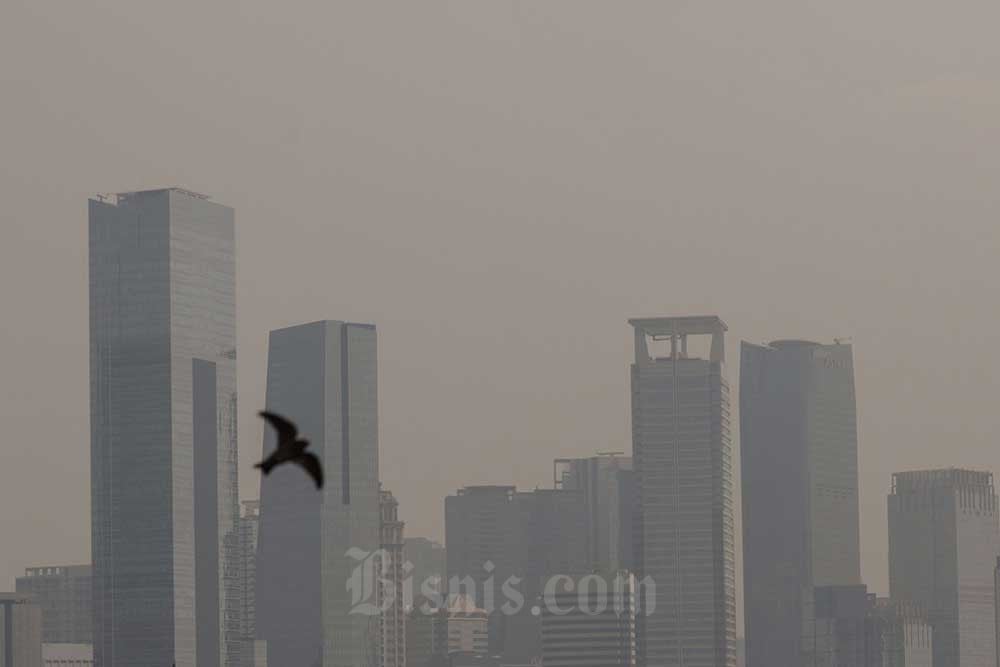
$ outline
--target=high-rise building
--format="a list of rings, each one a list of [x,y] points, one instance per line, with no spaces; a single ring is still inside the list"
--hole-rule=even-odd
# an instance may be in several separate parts
[[[896,603],[886,598],[877,598],[871,604],[869,611],[869,623],[874,626],[877,640],[871,642],[880,649],[879,660],[868,667],[933,667],[933,633],[925,610],[916,606]]]
[[[408,613],[405,627],[406,643],[406,667],[431,667],[431,663],[435,655],[433,613],[433,606],[427,606],[427,601],[418,597],[415,604]]]
[[[446,538],[449,593],[465,595],[489,614],[490,653],[501,655],[506,664],[526,664],[540,655],[540,618],[530,612],[531,602],[541,595],[546,579],[557,574],[578,575],[591,571],[587,513],[583,492],[575,489],[560,490],[540,489],[530,492],[517,492],[513,486],[473,486],[464,488],[446,499]],[[510,587],[520,596],[520,606],[503,588],[512,576]]]
[[[378,571],[377,606],[380,611],[379,622],[379,664],[383,667],[406,667],[405,629],[406,617],[403,599],[404,559],[404,523],[398,518],[398,502],[390,491],[383,489],[380,494],[380,507],[381,515]]]
[[[261,479],[261,512],[257,567],[256,613],[257,637],[266,642],[268,666],[370,667],[377,657],[378,617],[364,611],[375,609],[375,593],[367,576],[355,586],[355,572],[370,572],[380,541],[380,504],[378,473],[376,330],[373,325],[323,321],[272,331],[269,340],[266,407],[293,420],[324,468],[325,484],[320,492],[298,466],[280,466]],[[274,429],[266,428],[262,454],[268,455],[276,448]]]
[[[50,643],[91,644],[93,607],[92,588],[92,569],[90,565],[70,565],[66,566],[36,567],[27,568],[24,576],[16,579],[16,593],[30,594],[42,610],[42,642]]]
[[[95,662],[106,667],[177,663],[177,667],[232,665],[239,652],[237,449],[236,430],[235,232],[233,210],[194,193],[175,188],[98,197],[89,202],[91,463]]]
[[[266,647],[256,639],[256,562],[259,532],[260,504],[257,500],[242,501],[243,511],[239,525],[239,552],[240,568],[239,572],[241,609],[240,617],[242,642],[241,652],[240,667],[255,667],[262,662],[266,665]]]
[[[96,664],[93,657],[93,646],[88,643],[42,643],[42,655],[43,667],[95,667]]]
[[[445,498],[447,593],[456,594],[460,593],[471,596],[473,604],[480,607],[493,607],[486,599],[499,600],[501,584],[517,570],[517,560],[522,552],[519,534],[519,515],[515,501],[516,489],[512,486],[468,486]]]
[[[626,572],[612,574],[596,574],[577,579],[571,591],[559,588],[541,608],[541,650],[542,664],[546,667],[634,667],[636,662],[635,605],[634,596],[635,586],[634,577]]]
[[[0,592],[0,667],[42,667],[42,611],[29,594]]]
[[[589,458],[567,459],[556,459],[555,464],[554,484],[556,489],[580,491],[587,516],[587,535],[592,570],[605,572],[631,569],[634,565],[633,525],[637,498],[635,491],[632,458],[616,453],[605,453]]]
[[[766,345],[741,344],[740,400],[745,618],[748,666],[799,665],[800,640],[806,634],[814,587],[860,585],[860,568],[857,434],[852,347],[846,344],[827,345],[787,339]]]
[[[724,323],[717,316],[630,319],[635,335],[635,361],[631,368],[633,460],[639,497],[637,566],[639,578],[655,583],[655,607],[649,604],[650,590],[644,585],[639,597],[639,664],[651,667],[735,667],[736,655],[736,622],[733,481],[733,456],[730,429],[729,386],[724,373]],[[708,342],[703,352],[698,345]]]
[[[431,586],[436,593],[443,594],[445,589],[446,573],[446,552],[444,547],[438,542],[422,537],[407,537],[404,541],[404,560],[412,565],[410,575],[413,587],[404,587],[404,605],[408,608],[414,606],[414,597],[419,598],[425,594],[422,590],[424,586]]]
[[[893,601],[925,608],[933,629],[933,667],[997,667],[994,569],[1000,549],[997,498],[992,473],[957,469],[899,472],[893,475],[892,491],[888,497],[890,597]]]

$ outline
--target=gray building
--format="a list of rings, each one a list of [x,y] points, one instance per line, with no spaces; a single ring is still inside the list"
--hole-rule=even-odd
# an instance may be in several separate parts
[[[27,568],[24,576],[16,579],[16,592],[30,594],[42,609],[42,641],[48,643],[92,644],[92,606],[92,569],[90,565],[70,565],[66,566],[36,567]]]
[[[242,644],[240,661],[241,667],[255,667],[261,664],[266,664],[266,649],[256,638],[256,564],[260,514],[260,503],[256,500],[242,501],[243,511],[239,525],[239,552],[240,568],[239,572],[241,609],[240,616]]]
[[[180,667],[231,665],[239,650],[237,450],[236,429],[235,231],[233,209],[181,189],[163,189],[99,197],[89,201],[90,357],[92,530],[95,661],[103,667],[121,667],[173,663]]]
[[[376,659],[378,616],[361,612],[375,607],[375,593],[369,577],[355,583],[354,572],[370,573],[379,543],[380,517],[377,418],[377,346],[375,326],[334,321],[321,321],[272,331],[269,340],[266,400],[267,409],[291,418],[311,443],[310,450],[320,458],[327,481],[320,492],[297,466],[280,466],[261,479],[261,513],[257,567],[256,611],[257,637],[267,643],[267,665],[278,666],[369,667]],[[263,456],[269,455],[275,447],[273,428],[264,431]]]
[[[383,489],[380,494],[380,510],[381,514],[380,531],[379,561],[377,565],[379,574],[378,595],[377,605],[381,612],[379,619],[379,666],[384,667],[406,667],[406,616],[403,598],[404,580],[404,523],[398,517],[398,502],[390,491]]]
[[[634,551],[633,526],[636,510],[637,498],[632,467],[632,458],[616,453],[603,453],[593,457],[572,459],[556,459],[554,467],[554,487],[561,490],[575,490],[581,492],[587,515],[587,536],[592,570],[605,572],[634,568]]]
[[[933,641],[934,667],[997,667],[994,567],[1000,550],[1000,528],[998,524],[997,497],[991,473],[957,469],[894,473],[891,493],[888,497],[890,597],[897,602],[914,605],[927,610],[930,623],[934,629]]]
[[[745,619],[748,667],[792,666],[799,664],[800,638],[806,636],[814,586],[855,586],[861,583],[860,569],[857,432],[852,347],[845,344],[824,345],[805,341],[785,340],[765,345],[741,344],[740,401]]]
[[[42,609],[28,594],[0,592],[0,667],[42,667]]]
[[[422,537],[409,537],[404,539],[404,560],[410,563],[412,567],[410,574],[412,586],[404,588],[404,604],[407,609],[414,606],[414,597],[420,598],[423,594],[422,589],[425,585],[432,586],[440,594],[444,592],[446,576],[446,551],[443,545],[435,541]]]
[[[540,655],[540,617],[529,612],[533,602],[541,593],[547,578],[557,574],[585,574],[591,570],[587,511],[582,491],[541,489],[530,492],[517,492],[513,486],[474,486],[464,488],[446,499],[446,535],[449,594],[466,594],[474,603],[490,613],[490,652],[502,656],[506,664],[526,664]],[[525,604],[514,613],[517,600],[511,600],[503,589],[504,583],[512,576],[517,578],[512,586]],[[514,603],[507,613],[502,613],[502,606],[509,602]]]
[[[736,624],[733,477],[733,455],[730,431],[729,386],[724,373],[724,323],[717,316],[631,319],[635,337],[635,361],[631,368],[633,458],[639,497],[637,568],[639,578],[655,581],[656,605],[650,613],[646,588],[639,595],[639,664],[654,667],[734,667],[736,662]]]
[[[542,664],[546,667],[632,667],[636,665],[635,592],[634,577],[626,572],[611,574],[596,574],[578,578],[570,592],[559,588],[541,610],[541,650]]]

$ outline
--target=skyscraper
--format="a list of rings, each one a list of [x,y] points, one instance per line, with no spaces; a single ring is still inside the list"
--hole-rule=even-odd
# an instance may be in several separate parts
[[[259,652],[263,653],[266,649],[257,646],[256,635],[256,558],[259,533],[260,503],[256,500],[242,501],[243,513],[239,521],[240,587],[241,612],[240,616],[242,643],[241,667],[256,667]]]
[[[729,418],[729,387],[724,374],[724,323],[717,316],[631,319],[635,337],[635,362],[631,368],[633,458],[639,496],[638,575],[655,583],[656,609],[649,610],[649,589],[639,591],[639,664],[651,667],[734,667],[736,659],[736,626],[733,494],[733,460]],[[688,341],[692,336],[708,336],[708,345],[701,354],[694,348],[705,339]]]
[[[860,567],[857,434],[852,347],[845,344],[824,345],[805,341],[785,340],[765,345],[741,344],[740,405],[745,613],[748,667],[800,664],[800,642],[815,619],[810,618],[814,587],[848,587],[861,585]]]
[[[934,629],[933,641],[934,667],[996,667],[997,653],[994,596],[994,568],[1000,549],[997,498],[992,473],[957,469],[900,472],[893,475],[892,491],[888,497],[890,598],[897,602],[917,605],[927,610],[930,623]]]
[[[176,663],[177,667],[229,665],[238,650],[239,634],[236,572],[238,503],[237,498],[235,269],[233,210],[194,193],[175,188],[105,196],[89,201],[91,461],[93,582],[95,659],[103,667],[121,667]]]
[[[380,510],[378,472],[376,332],[374,326],[328,320],[271,331],[269,342],[266,407],[293,420],[323,465],[326,483],[320,492],[298,466],[280,466],[261,479],[261,513],[257,569],[256,617],[258,638],[267,642],[267,664],[274,666],[368,667],[375,661],[378,619],[375,615],[351,612],[355,602],[374,608],[376,600],[371,580],[353,588],[353,574],[358,566],[372,567],[379,544]],[[268,456],[276,446],[273,429],[265,429],[263,455]]]
[[[587,513],[587,538],[592,570],[613,572],[634,567],[633,557],[634,547],[632,530],[637,499],[634,486],[634,474],[632,468],[632,458],[612,453],[607,453],[588,458],[568,459],[556,459],[555,464],[554,486],[560,490],[574,490],[582,493],[582,501]]]
[[[379,667],[406,667],[405,629],[406,617],[403,599],[404,559],[404,522],[400,521],[398,515],[398,502],[390,491],[383,489],[380,494],[380,509],[381,513],[379,559],[377,567],[379,572],[378,595],[377,605],[381,612],[379,619]]]

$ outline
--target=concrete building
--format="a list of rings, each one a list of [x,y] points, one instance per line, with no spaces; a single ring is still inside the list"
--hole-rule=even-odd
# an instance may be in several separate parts
[[[435,655],[434,650],[435,646],[434,633],[433,614],[423,607],[427,602],[418,598],[417,603],[408,611],[405,629],[406,642],[405,646],[406,652],[406,667],[430,667],[431,662]]]
[[[42,657],[44,667],[95,667],[92,644],[84,643],[42,643]]]
[[[646,588],[639,596],[638,646],[640,664],[656,667],[735,667],[736,657],[736,624],[733,483],[733,454],[730,433],[729,386],[724,373],[724,323],[716,316],[632,319],[635,337],[635,361],[631,368],[633,458],[639,497],[637,568],[639,578],[655,581],[656,603],[650,614]]]
[[[66,566],[36,567],[27,568],[24,576],[16,579],[16,589],[18,593],[30,594],[42,610],[42,642],[50,643],[92,644],[92,625],[93,609],[92,586],[92,569],[90,565],[68,565]]]
[[[992,473],[957,469],[941,469],[893,474],[892,492],[888,495],[890,596],[894,601],[926,609],[934,632],[933,641],[934,667],[996,667],[997,656],[994,569],[1000,549],[1000,527],[997,510],[997,498]]]
[[[235,234],[233,210],[198,194],[174,188],[98,197],[89,201],[90,357],[92,532],[95,660],[103,667],[176,663],[177,667],[231,666],[239,653],[238,538],[236,403]]]
[[[260,502],[256,500],[242,501],[243,512],[239,524],[239,552],[240,568],[239,572],[241,611],[240,616],[242,642],[240,663],[242,667],[261,667],[266,664],[266,645],[257,639],[256,626],[256,567],[260,514]]]
[[[427,585],[438,594],[443,594],[446,586],[446,576],[447,568],[445,547],[438,542],[422,537],[406,537],[404,541],[404,561],[410,563],[412,568],[410,575],[412,585],[404,588],[404,604],[407,609],[414,607],[414,597],[419,598],[428,594],[421,590]]]
[[[557,490],[576,490],[582,494],[588,522],[587,535],[592,570],[604,572],[632,569],[634,565],[634,550],[633,525],[636,511],[637,499],[631,458],[618,453],[604,453],[590,458],[556,459],[554,469],[554,485]]]
[[[447,607],[438,611],[433,617],[434,633],[433,653],[437,655],[443,654],[448,655],[455,653],[469,653],[484,654],[488,653],[488,613],[475,605],[473,598],[465,595],[454,595],[449,597]]]
[[[380,537],[380,502],[378,477],[377,348],[375,326],[334,321],[322,321],[271,331],[269,342],[266,407],[293,420],[324,468],[326,482],[320,492],[298,466],[280,466],[261,479],[261,512],[257,568],[256,619],[258,639],[266,641],[268,666],[369,667],[376,660],[378,627],[373,570]],[[275,447],[275,435],[270,427],[264,431],[263,456],[269,455]]]
[[[29,594],[0,592],[0,667],[42,667],[42,611]]]
[[[869,622],[874,625],[876,636],[880,638],[880,660],[869,667],[933,667],[933,635],[926,611],[916,606],[896,603],[886,598],[877,598],[871,602],[869,610]]]
[[[555,574],[576,575],[591,571],[587,509],[582,491],[541,489],[530,492],[517,492],[513,486],[465,487],[446,499],[446,535],[449,594],[464,594],[489,613],[490,654],[501,655],[505,663],[526,664],[540,655],[540,618],[530,613],[530,604],[523,605],[516,613],[511,608],[504,614],[502,609],[505,604],[517,605],[504,589],[505,582],[514,577],[510,586],[523,600],[533,600],[541,594],[546,580]]]
[[[799,664],[800,637],[804,637],[814,587],[861,585],[860,566],[857,431],[852,347],[845,344],[824,345],[807,341],[785,340],[765,345],[741,344],[740,402],[745,619],[748,667]]]
[[[398,518],[398,502],[390,491],[383,489],[380,493],[380,509],[381,513],[379,559],[378,567],[379,576],[377,605],[381,613],[379,617],[379,662],[382,667],[406,667],[406,634],[405,630],[406,618],[403,596],[404,562],[404,523]]]
[[[636,664],[635,581],[629,573],[589,575],[578,579],[570,592],[559,588],[551,601],[555,606],[543,605],[541,613],[541,656],[544,667],[632,667]]]

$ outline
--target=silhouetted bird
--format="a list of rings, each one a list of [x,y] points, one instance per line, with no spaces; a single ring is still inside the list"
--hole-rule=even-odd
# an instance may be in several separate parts
[[[309,445],[309,441],[298,437],[298,429],[294,424],[282,416],[266,411],[260,411],[259,415],[267,421],[277,432],[278,440],[276,449],[269,457],[254,466],[261,469],[264,475],[268,474],[275,466],[290,462],[295,463],[303,467],[315,481],[317,488],[323,488],[323,472],[319,459],[311,453],[304,451]]]

